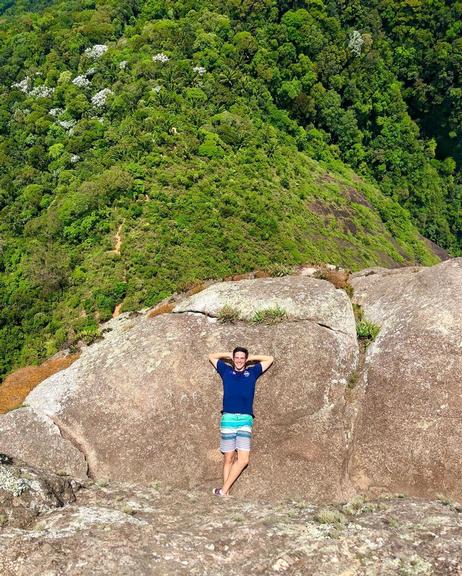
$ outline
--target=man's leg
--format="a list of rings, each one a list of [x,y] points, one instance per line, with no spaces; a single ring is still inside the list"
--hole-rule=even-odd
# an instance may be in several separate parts
[[[245,450],[237,450],[238,455],[237,460],[235,460],[230,469],[229,474],[222,488],[222,492],[227,495],[231,487],[235,481],[239,476],[245,467],[248,465],[250,452]]]
[[[231,467],[232,466],[235,459],[236,453],[235,449],[231,452],[226,452],[223,454],[224,458],[223,467],[223,484],[225,483],[228,478]]]

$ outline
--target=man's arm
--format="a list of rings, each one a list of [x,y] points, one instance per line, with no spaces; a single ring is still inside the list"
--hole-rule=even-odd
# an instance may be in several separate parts
[[[274,360],[274,356],[260,355],[249,355],[247,362],[260,362],[262,366],[262,372],[265,372],[272,364]]]
[[[213,353],[208,356],[209,360],[213,365],[216,369],[217,367],[217,363],[219,359],[230,360],[232,360],[232,353],[224,352],[222,353]]]

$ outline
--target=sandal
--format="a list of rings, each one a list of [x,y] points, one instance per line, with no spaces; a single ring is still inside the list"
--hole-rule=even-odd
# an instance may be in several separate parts
[[[221,489],[222,488],[214,488],[212,492],[213,494],[214,495],[220,497],[226,497],[226,494],[223,493]]]

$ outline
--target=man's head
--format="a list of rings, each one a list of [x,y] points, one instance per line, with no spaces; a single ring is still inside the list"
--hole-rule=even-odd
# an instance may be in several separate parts
[[[233,351],[233,361],[235,366],[237,370],[241,370],[244,368],[249,354],[247,349],[243,347],[236,347]]]

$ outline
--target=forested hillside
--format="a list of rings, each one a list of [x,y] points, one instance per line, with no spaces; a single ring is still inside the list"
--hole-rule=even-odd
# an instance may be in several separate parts
[[[169,294],[202,280],[260,268],[277,275],[295,263],[328,261],[355,269],[371,265],[428,264],[438,261],[421,234],[455,255],[462,254],[461,170],[462,70],[461,2],[381,0],[275,2],[271,0],[192,1],[122,0],[0,1],[0,376],[17,366],[37,361],[82,338],[91,339],[98,333],[98,322],[110,317],[117,303],[127,310],[153,305]]]

